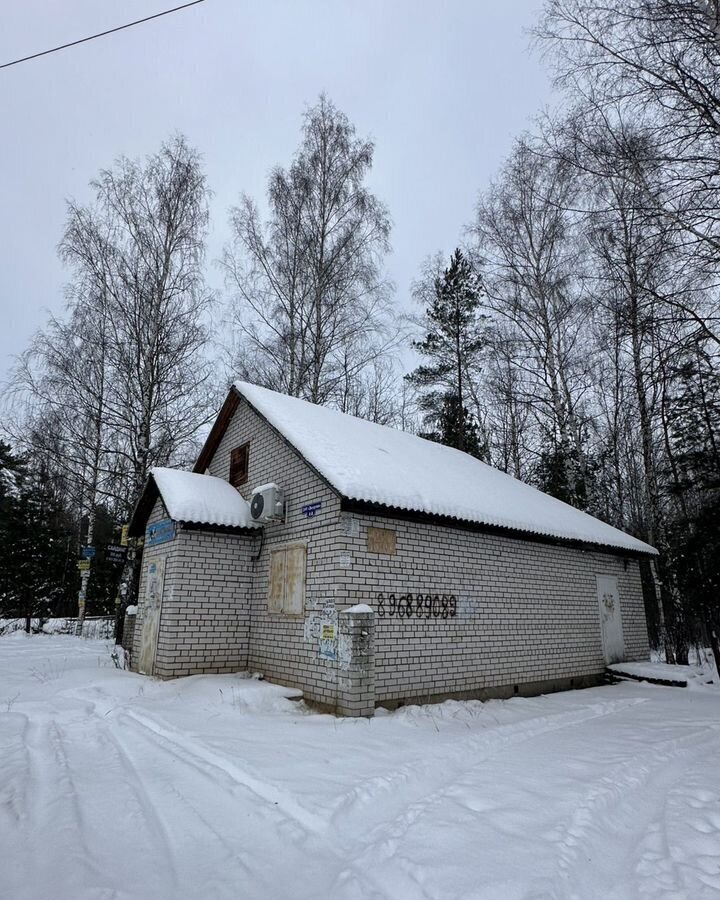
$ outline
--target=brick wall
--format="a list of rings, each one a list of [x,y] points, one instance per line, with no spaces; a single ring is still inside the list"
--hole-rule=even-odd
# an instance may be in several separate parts
[[[145,548],[143,555],[138,610],[133,644],[132,667],[137,671],[143,623],[143,602],[147,588],[148,566],[153,560],[164,559],[165,567],[160,625],[154,672],[158,677],[238,671],[247,668],[249,628],[249,594],[251,574],[251,554],[255,537],[183,529],[179,529],[172,541]],[[149,525],[168,516],[162,501],[158,500],[149,519]]]
[[[377,702],[473,693],[502,694],[497,688],[519,689],[520,693],[552,688],[552,682],[587,679],[602,673],[604,665],[595,575],[617,575],[627,659],[648,659],[649,650],[638,562],[615,556],[394,519],[345,514],[351,566],[342,571],[338,595],[346,604],[367,603],[375,609],[375,689]],[[451,618],[420,617],[390,617],[388,594],[455,595],[458,615]],[[367,527],[394,530],[396,543],[396,555],[367,553]],[[385,594],[385,616],[380,615],[378,593]]]

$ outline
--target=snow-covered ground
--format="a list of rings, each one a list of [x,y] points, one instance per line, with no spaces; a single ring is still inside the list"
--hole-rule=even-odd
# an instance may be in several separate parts
[[[204,676],[162,683],[115,669],[108,644],[68,637],[18,634],[0,639],[0,898],[6,900],[294,900],[298,898],[357,900],[432,898],[436,900],[545,900],[569,898],[700,900],[720,897],[720,689],[696,684],[683,690],[631,683],[540,698],[409,707],[364,721],[313,714],[280,687],[240,676]]]

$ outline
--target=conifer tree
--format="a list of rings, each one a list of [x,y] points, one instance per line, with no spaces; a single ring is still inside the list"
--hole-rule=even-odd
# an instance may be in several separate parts
[[[69,570],[71,525],[54,492],[52,478],[39,461],[31,466],[28,460],[13,453],[10,446],[0,441],[0,616],[9,618],[24,617],[27,632],[34,616],[51,614],[55,602],[66,597],[72,575]]]
[[[475,382],[480,369],[482,351],[485,345],[485,316],[479,311],[483,292],[481,279],[461,250],[457,249],[452,255],[449,266],[443,271],[436,265],[415,288],[415,297],[425,304],[423,327],[426,333],[422,340],[413,342],[414,349],[427,361],[407,376],[409,382],[421,390],[420,408],[425,413],[425,424],[430,428],[422,435],[482,458],[486,453],[477,418],[471,410]]]

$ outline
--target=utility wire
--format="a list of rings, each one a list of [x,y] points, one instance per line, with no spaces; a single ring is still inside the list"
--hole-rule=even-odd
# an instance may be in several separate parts
[[[50,49],[26,56],[0,65],[0,70],[12,66],[68,48],[144,23],[198,4],[205,0],[191,0],[191,1],[175,7],[128,23],[114,28],[79,39]]]

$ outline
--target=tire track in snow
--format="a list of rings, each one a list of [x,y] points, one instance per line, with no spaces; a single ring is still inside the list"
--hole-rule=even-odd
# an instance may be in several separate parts
[[[645,700],[634,698],[595,703],[588,707],[546,715],[494,727],[486,733],[463,736],[446,749],[442,759],[448,760],[448,752],[460,765],[452,768],[452,775],[448,778],[437,778],[437,758],[416,760],[393,770],[387,774],[376,776],[356,787],[339,799],[333,810],[332,817],[347,822],[349,814],[361,814],[366,824],[368,814],[364,807],[373,803],[372,815],[374,810],[380,826],[384,818],[380,814],[387,810],[386,795],[392,796],[398,807],[405,805],[408,798],[398,792],[407,786],[411,787],[413,796],[423,800],[445,791],[479,763],[505,751],[508,747],[523,743],[532,738],[600,718],[620,713]],[[436,783],[436,789],[428,795],[428,783]],[[383,804],[377,803],[382,796]]]
[[[48,724],[46,735],[51,746],[56,764],[56,769],[55,773],[57,782],[63,789],[62,794],[55,798],[64,801],[63,809],[68,811],[73,826],[72,830],[77,837],[77,841],[71,844],[71,852],[74,860],[72,867],[74,871],[90,871],[97,877],[101,877],[102,873],[94,863],[86,837],[85,823],[80,805],[80,795],[77,784],[72,772],[64,739],[56,721],[52,721]]]
[[[427,816],[453,793],[462,779],[480,764],[514,746],[543,735],[623,712],[629,708],[645,701],[641,698],[597,702],[588,707],[539,717],[493,728],[489,734],[462,738],[453,750],[453,757],[462,761],[459,767],[452,767],[452,777],[435,780],[437,787],[428,794],[427,784],[436,760],[422,768],[404,766],[387,779],[382,776],[372,780],[370,791],[360,787],[349,793],[333,813],[333,821],[341,839],[352,839],[354,861],[339,874],[334,887],[352,883],[361,872],[363,879],[371,881],[382,897],[425,898],[433,897],[411,869],[402,869],[402,862],[394,866],[391,872],[385,869],[379,874],[377,862],[395,858],[399,843],[417,821]],[[367,803],[377,800],[377,794],[386,792],[412,780],[411,775],[418,781],[412,792],[418,798],[409,804],[406,794],[395,794],[393,806],[401,809],[393,818],[385,818],[387,805],[376,802],[369,817],[377,819],[375,825],[368,826]],[[336,821],[340,810],[347,812],[353,798],[359,801],[356,812],[358,835],[344,835],[353,816]],[[392,880],[392,892],[384,893],[388,877]]]
[[[24,777],[29,767],[29,755],[27,747],[28,717],[23,713],[0,713],[0,722],[4,723],[0,731],[0,764],[2,768],[2,774],[0,778],[0,813],[9,820],[10,827],[15,829],[19,827],[27,814],[27,796],[28,778]]]
[[[202,775],[216,791],[223,790],[223,802],[230,804],[230,809],[214,809],[223,821],[236,821],[236,844],[219,834],[214,826],[210,826],[210,833],[221,838],[221,844],[234,860],[239,859],[248,881],[249,896],[277,897],[277,887],[267,877],[277,878],[281,868],[285,873],[284,878],[292,880],[303,870],[303,878],[291,896],[315,898],[321,896],[335,896],[325,892],[323,885],[347,864],[348,856],[344,848],[337,848],[333,843],[334,836],[326,834],[330,820],[313,815],[271,785],[264,783],[198,741],[176,732],[173,728],[124,709],[118,718],[129,725],[134,737],[146,741],[156,754],[164,754],[186,766],[196,775]],[[267,845],[258,858],[238,855],[238,846],[242,846],[243,834],[248,828]],[[258,831],[258,814],[253,807],[237,799],[227,787],[240,790],[261,807],[265,827]],[[190,811],[196,820],[207,826],[208,820],[197,807],[197,802],[181,796],[184,808]],[[314,866],[316,882],[312,882],[308,871]],[[217,805],[217,798],[208,792],[208,801]],[[365,873],[358,869],[358,880],[365,881]],[[276,865],[268,871],[267,859],[272,859]],[[250,819],[245,822],[240,821],[243,813]],[[179,793],[171,787],[174,797]],[[283,805],[276,797],[286,800]]]
[[[154,737],[154,745],[167,753],[174,753],[185,763],[202,772],[216,785],[217,781],[206,772],[209,766],[240,786],[247,789],[275,812],[281,814],[294,825],[299,825],[302,832],[289,835],[297,842],[309,837],[315,845],[310,852],[322,852],[327,869],[328,856],[335,865],[337,874],[327,893],[318,887],[317,896],[339,897],[335,889],[351,890],[353,897],[377,900],[393,900],[418,895],[392,892],[388,894],[384,886],[367,869],[365,865],[354,861],[357,853],[355,842],[349,843],[341,840],[339,845],[332,842],[337,835],[328,833],[331,821],[312,814],[272,786],[261,781],[195,740],[189,739],[170,728],[125,709],[120,718],[133,721]],[[278,802],[277,797],[284,798],[284,803]],[[419,885],[413,881],[413,888]],[[252,872],[254,878],[258,873]]]
[[[323,834],[328,828],[327,820],[310,812],[284,791],[250,773],[200,742],[189,738],[184,734],[169,726],[148,718],[130,710],[123,710],[119,718],[130,721],[152,733],[173,748],[175,753],[201,770],[209,766],[221,772],[226,778],[243,787],[273,807],[307,831],[316,834]]]
[[[225,834],[219,829],[190,802],[188,798],[175,787],[171,778],[167,777],[163,782],[165,789],[188,811],[212,834],[213,838],[224,847],[230,857],[241,864],[249,875],[250,870],[241,855],[239,855],[237,845],[228,840]],[[136,774],[137,783],[142,787],[146,803],[154,810],[154,804],[151,798],[150,792],[145,785],[145,780],[141,768],[130,761],[128,751],[121,748],[121,742],[116,735],[110,734],[112,739],[128,760],[130,765]],[[156,752],[159,746],[156,739],[149,734],[138,730],[142,740],[145,740]],[[168,853],[172,855],[172,843],[167,832],[164,830],[164,838]]]
[[[618,809],[632,805],[633,832],[646,835],[648,828],[655,824],[656,838],[664,844],[663,858],[667,864],[664,868],[665,889],[672,891],[679,890],[681,886],[677,868],[673,866],[663,816],[659,814],[666,802],[667,791],[683,771],[683,758],[705,749],[720,748],[720,730],[714,727],[657,743],[615,765],[588,789],[556,841],[560,851],[558,866],[560,876],[569,889],[580,868],[587,870],[587,860],[581,858],[592,843],[593,833],[602,831],[606,836],[613,834],[614,828],[602,827],[618,820]],[[629,844],[629,834],[624,833],[617,841],[622,843],[617,849],[625,856],[637,849],[642,839]],[[657,879],[653,873],[654,883],[650,893],[658,890]],[[573,892],[570,896],[582,896]],[[656,789],[649,791],[651,784]]]
[[[147,791],[141,771],[132,761],[108,725],[104,725],[98,734],[101,745],[111,748],[123,774],[123,781],[129,787],[142,821],[149,836],[158,838],[162,854],[165,858],[168,870],[171,875],[172,886],[176,888],[179,884],[179,877],[172,845],[167,827],[160,816]],[[155,850],[157,845],[154,841],[150,846]]]
[[[43,882],[51,883],[59,872],[64,873],[59,885],[57,897],[74,899],[92,891],[92,896],[125,896],[125,889],[108,887],[108,882],[114,879],[121,881],[127,877],[125,859],[131,855],[136,859],[152,849],[170,875],[173,891],[177,887],[178,881],[174,855],[162,825],[136,788],[138,775],[109,735],[107,726],[102,719],[84,717],[82,721],[71,723],[69,736],[65,735],[57,721],[35,717],[31,722],[27,743],[31,761],[27,779],[32,786],[33,806],[29,819],[34,828],[29,838],[35,846],[38,865],[44,871]],[[134,810],[132,830],[113,834],[113,814],[117,802],[130,802]],[[118,840],[122,841],[122,854],[117,854]],[[118,784],[124,785],[121,794],[117,791]]]

